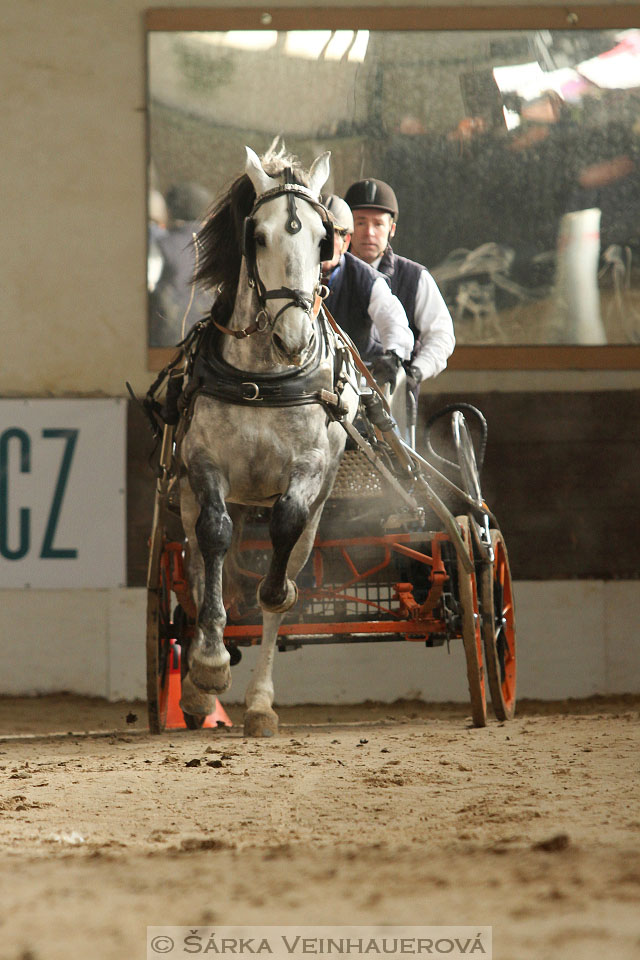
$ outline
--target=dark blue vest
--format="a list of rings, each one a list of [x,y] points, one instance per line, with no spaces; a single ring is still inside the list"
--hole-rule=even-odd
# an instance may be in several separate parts
[[[384,351],[378,333],[371,320],[368,311],[373,284],[381,275],[377,270],[349,253],[345,253],[328,279],[330,292],[325,302],[333,317],[354,342],[363,359],[368,360]]]
[[[378,271],[385,275],[390,283],[393,294],[397,296],[404,308],[408,318],[410,327],[416,339],[418,339],[420,332],[416,327],[414,320],[416,296],[420,275],[425,268],[413,261],[395,254],[390,246],[388,246],[378,266]]]

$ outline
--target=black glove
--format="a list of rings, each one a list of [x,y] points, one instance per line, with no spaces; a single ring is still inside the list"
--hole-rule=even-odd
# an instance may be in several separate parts
[[[392,351],[387,351],[373,359],[371,366],[371,371],[379,386],[383,386],[388,383],[392,392],[395,388],[398,370],[401,364],[401,360],[399,356]]]
[[[415,364],[407,363],[405,366],[407,381],[407,386],[410,391],[417,392],[419,385],[423,379],[423,375],[419,367]]]

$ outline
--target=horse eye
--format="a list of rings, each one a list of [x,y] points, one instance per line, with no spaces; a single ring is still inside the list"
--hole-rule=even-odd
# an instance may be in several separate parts
[[[258,246],[262,247],[266,247],[266,240],[263,234],[257,234],[255,237],[255,241]]]

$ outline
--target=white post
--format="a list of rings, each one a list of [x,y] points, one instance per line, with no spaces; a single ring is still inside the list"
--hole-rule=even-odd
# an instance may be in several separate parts
[[[601,317],[598,272],[600,249],[600,208],[591,208],[566,214],[562,217],[558,236],[556,276],[554,288],[555,324],[557,342],[586,345],[600,345],[608,343]]]

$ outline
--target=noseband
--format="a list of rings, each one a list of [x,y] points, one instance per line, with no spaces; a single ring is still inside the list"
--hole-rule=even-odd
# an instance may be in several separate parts
[[[285,286],[270,290],[266,288],[260,276],[257,263],[255,237],[255,213],[264,203],[281,196],[287,196],[287,218],[285,226],[287,233],[294,235],[302,230],[302,224],[298,216],[296,205],[296,197],[310,203],[321,216],[327,234],[320,244],[319,263],[333,257],[333,226],[327,210],[317,199],[309,189],[290,180],[291,172],[288,167],[285,171],[286,182],[260,195],[256,200],[249,216],[245,218],[243,232],[243,254],[246,261],[250,287],[255,288],[260,307],[254,323],[241,330],[233,330],[214,321],[215,326],[222,332],[241,340],[257,332],[262,332],[267,329],[273,330],[276,323],[283,313],[292,306],[303,309],[310,317],[315,303],[319,288],[310,293]],[[287,301],[274,316],[268,311],[267,302],[271,299],[286,299]]]

